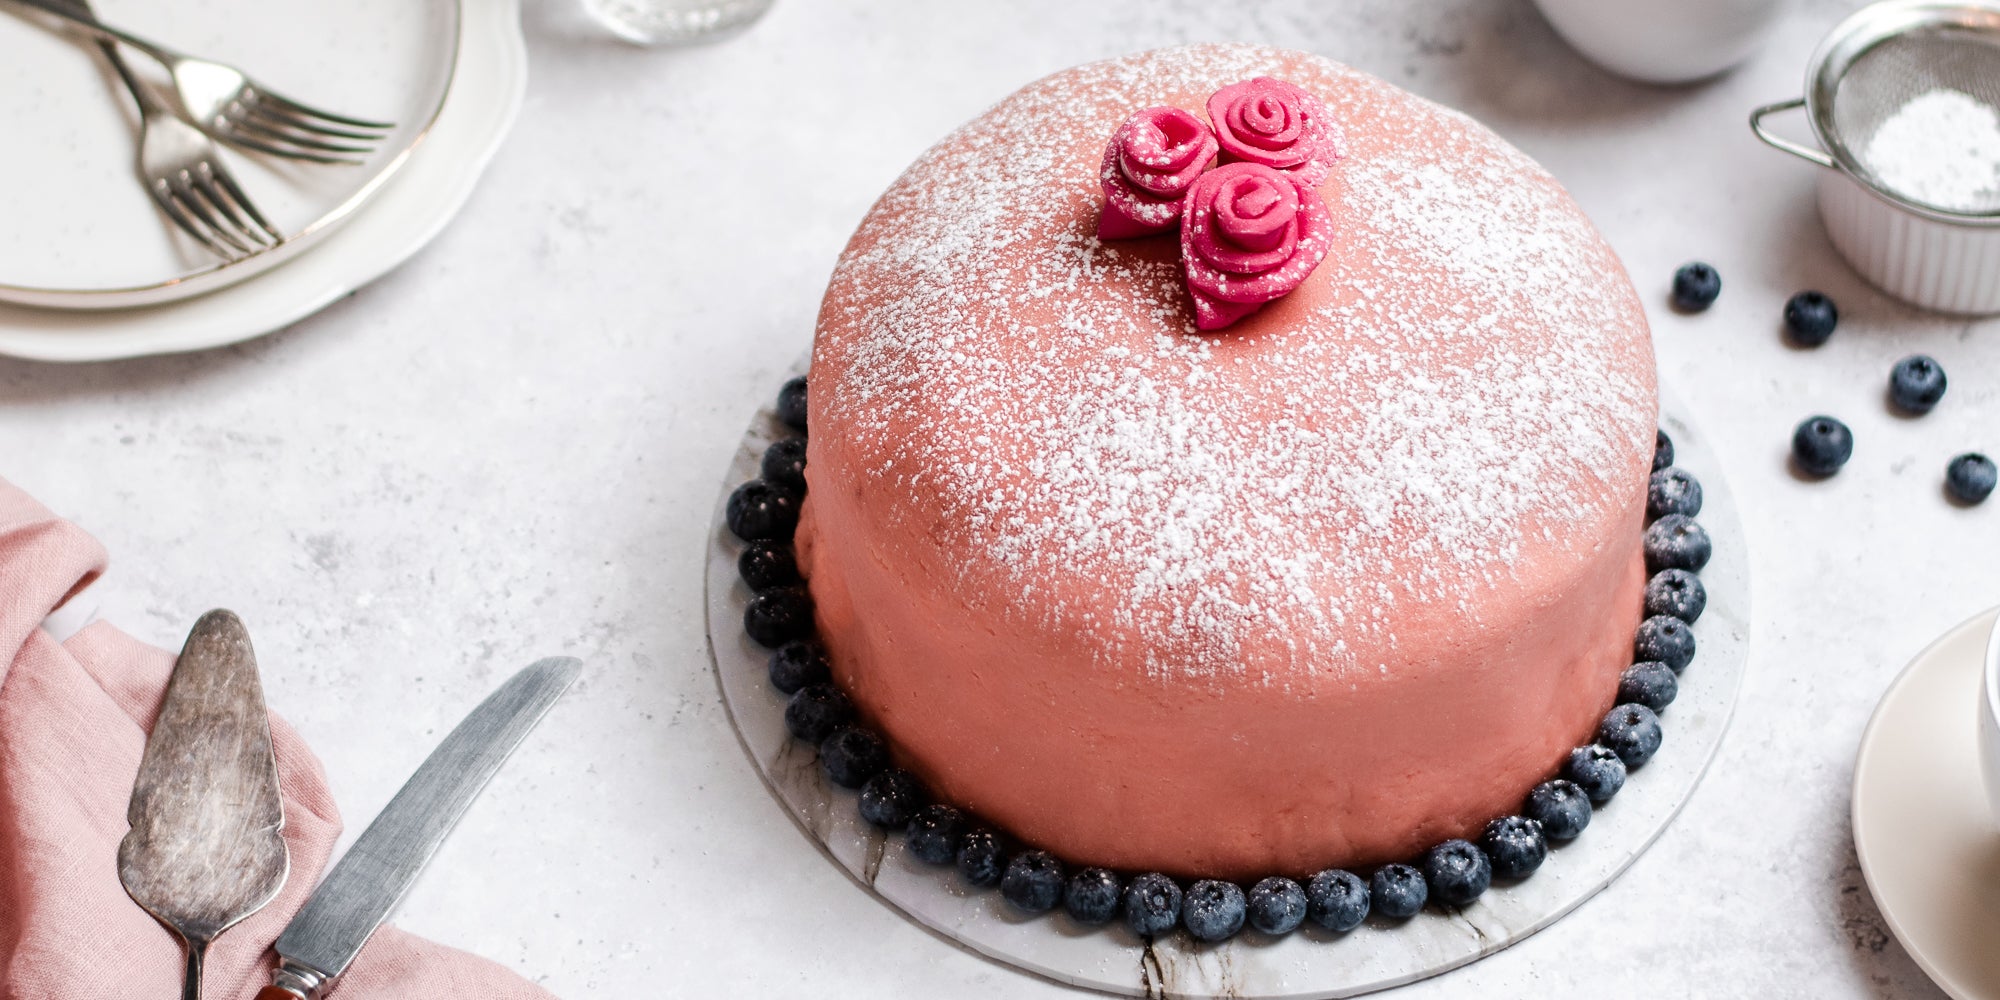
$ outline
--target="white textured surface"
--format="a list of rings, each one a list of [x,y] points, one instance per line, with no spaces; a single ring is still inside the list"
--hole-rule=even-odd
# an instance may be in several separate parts
[[[1959,450],[2000,451],[2000,327],[1920,315],[1869,290],[1823,241],[1804,164],[1758,145],[1742,123],[1750,106],[1796,94],[1807,51],[1849,5],[1808,1],[1746,67],[1703,88],[1655,91],[1613,80],[1577,57],[1519,0],[1024,3],[970,5],[901,0],[784,0],[751,32],[712,50],[638,51],[602,38],[566,0],[537,0],[526,13],[534,77],[520,124],[462,217],[410,265],[277,337],[201,355],[75,369],[0,361],[0,472],[93,529],[115,553],[103,610],[143,638],[173,644],[205,607],[233,606],[255,633],[271,700],[317,744],[353,825],[372,815],[455,719],[508,671],[548,652],[584,655],[589,671],[469,815],[402,913],[401,923],[521,968],[566,997],[645,995],[1029,997],[1064,992],[954,948],[864,895],[780,816],[731,733],[706,662],[700,580],[716,483],[749,416],[805,346],[821,288],[841,244],[875,194],[935,139],[1017,85],[1063,66],[1146,46],[1213,38],[1289,43],[1344,60],[1479,116],[1565,181],[1629,264],[1653,314],[1663,371],[1713,436],[1751,535],[1756,634],[1741,706],[1712,772],[1662,839],[1604,893],[1534,939],[1404,995],[1922,997],[1937,995],[1886,932],[1860,880],[1846,825],[1850,768],[1861,727],[1889,679],[1923,645],[2000,595],[2000,506],[1958,509],[1942,499],[1942,467]],[[1855,427],[1856,459],[1830,482],[1798,482],[1784,464],[1793,424],[1824,410]],[[1881,397],[1891,363],[1919,349],[1941,359],[1953,385],[1940,409],[1917,421],[1890,415]],[[1841,331],[1816,352],[1787,348],[1777,334],[1783,298],[1811,285],[1839,300]],[[1663,305],[1672,268],[1697,255],[1719,266],[1726,288],[1707,315],[1680,318]]]
[[[1453,912],[1434,907],[1405,922],[1376,918],[1345,934],[1326,934],[1309,925],[1278,938],[1247,931],[1219,945],[1205,945],[1180,932],[1145,941],[1117,923],[1095,930],[1056,912],[1036,920],[1012,908],[993,890],[971,888],[949,867],[931,867],[907,852],[904,838],[871,825],[858,816],[858,796],[828,781],[813,749],[790,736],[785,721],[787,699],[767,679],[771,653],[746,637],[741,623],[752,593],[739,576],[738,561],[746,546],[723,525],[723,506],[734,487],[757,476],[762,455],[773,441],[793,435],[768,408],[753,419],[719,491],[706,574],[710,648],[732,724],[783,808],[859,883],[937,932],[1002,962],[1066,983],[1129,996],[1268,1000],[1351,996],[1425,979],[1492,955],[1553,924],[1618,877],[1666,828],[1699,784],[1725,733],[1743,678],[1751,617],[1747,549],[1734,498],[1699,427],[1668,391],[1659,423],[1675,441],[1676,464],[1703,479],[1706,499],[1699,516],[1716,544],[1715,557],[1700,571],[1708,602],[1693,630],[1700,647],[1694,663],[1681,674],[1678,698],[1662,714],[1667,736],[1658,755],[1631,775],[1613,802],[1596,810],[1582,836],[1555,847],[1532,878],[1488,890],[1475,904]]]

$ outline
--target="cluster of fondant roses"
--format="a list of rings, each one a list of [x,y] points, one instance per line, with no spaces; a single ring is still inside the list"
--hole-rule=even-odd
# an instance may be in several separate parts
[[[1300,87],[1267,76],[1223,87],[1206,101],[1211,124],[1180,108],[1165,106],[1143,109],[1119,126],[1106,151],[1100,175],[1105,201],[1099,224],[1100,239],[1121,239],[1159,235],[1180,228],[1181,257],[1201,331],[1222,329],[1296,288],[1324,258],[1331,245],[1331,216],[1315,190],[1340,156],[1341,132],[1322,102]]]

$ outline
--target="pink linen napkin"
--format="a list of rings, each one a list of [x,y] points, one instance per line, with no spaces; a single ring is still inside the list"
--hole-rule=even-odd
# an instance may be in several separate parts
[[[0,1000],[101,1000],[178,996],[183,957],[177,940],[125,895],[116,872],[117,847],[127,829],[126,808],[148,730],[157,712],[174,658],[99,621],[59,644],[38,624],[103,569],[106,555],[96,541],[0,478]],[[267,982],[276,958],[270,946],[322,875],[342,823],[319,764],[297,733],[274,714],[272,732],[284,800],[291,873],[283,892],[259,913],[222,935],[208,953],[204,995],[219,1000],[248,1000]],[[472,1000],[552,1000],[551,995],[491,962],[385,927],[376,934],[328,995],[339,1000]]]

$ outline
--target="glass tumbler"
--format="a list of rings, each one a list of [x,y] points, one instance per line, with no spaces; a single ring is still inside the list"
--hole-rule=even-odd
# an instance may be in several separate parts
[[[623,38],[642,45],[672,45],[715,40],[735,33],[749,26],[769,10],[775,0],[583,0],[586,10],[598,21]]]

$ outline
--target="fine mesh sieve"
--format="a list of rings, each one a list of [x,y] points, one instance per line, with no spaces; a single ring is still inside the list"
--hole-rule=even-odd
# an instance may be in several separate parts
[[[1890,294],[1923,308],[1968,315],[2000,315],[2000,109],[2000,0],[1882,0],[1856,11],[1829,32],[1809,60],[1804,96],[1755,108],[1748,123],[1760,141],[1822,167],[1816,185],[1819,213],[1827,238],[1860,275]],[[1766,119],[1778,113],[1804,109],[1818,145],[1788,139],[1766,128]]]
[[[1834,83],[1826,138],[1852,170],[1877,188],[1948,211],[1983,215],[2000,211],[2000,118],[1991,109],[2000,108],[2000,33],[1975,31],[1948,24],[1915,28],[1886,38],[1858,53]],[[1897,143],[1911,130],[1908,124],[1886,136],[1882,129],[1893,117],[1938,107],[1941,101],[1959,112],[1983,112],[1989,123],[1985,129],[1927,136],[1922,144]],[[1931,173],[1955,174],[1960,190],[1949,198],[1909,177],[1913,158],[1942,158],[1928,166]],[[1967,183],[1974,174],[1984,179],[1984,183]]]
[[[1919,215],[1964,225],[2000,225],[2000,0],[1886,0],[1858,10],[1833,30],[1812,56],[1804,98],[1763,106],[1752,114],[1752,129],[1767,143],[1817,163],[1843,171],[1884,198]],[[1767,131],[1762,122],[1769,114],[1804,107],[1821,149],[1801,145]]]

